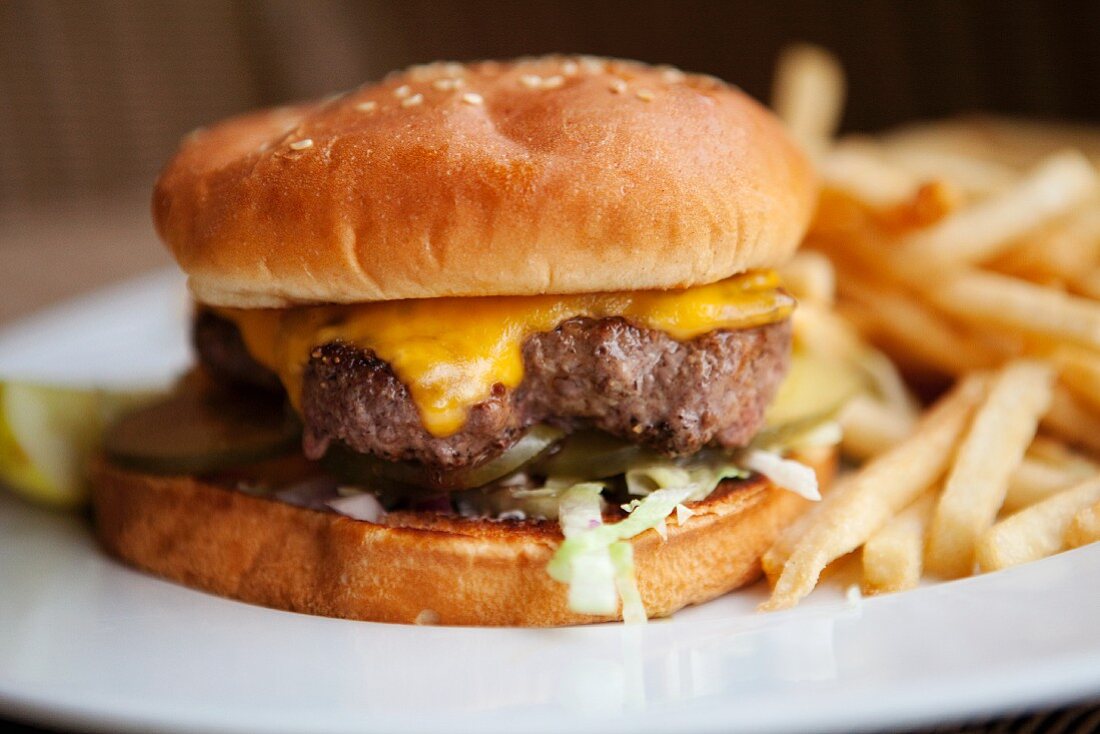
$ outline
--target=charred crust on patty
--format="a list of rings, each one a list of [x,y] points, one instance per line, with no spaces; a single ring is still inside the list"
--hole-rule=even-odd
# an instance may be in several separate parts
[[[304,371],[301,404],[306,429],[305,448],[308,456],[319,457],[334,439],[357,451],[392,461],[414,461],[449,471],[477,465],[499,455],[536,423],[548,423],[565,429],[596,428],[671,456],[687,455],[711,444],[734,447],[746,445],[762,425],[764,411],[785,371],[791,330],[787,322],[733,331],[717,331],[689,341],[678,341],[661,332],[638,327],[620,318],[568,320],[552,331],[532,335],[524,345],[524,381],[514,390],[497,384],[488,398],[472,406],[463,428],[449,437],[435,437],[425,429],[407,389],[387,363],[369,351],[338,342],[317,347]]]

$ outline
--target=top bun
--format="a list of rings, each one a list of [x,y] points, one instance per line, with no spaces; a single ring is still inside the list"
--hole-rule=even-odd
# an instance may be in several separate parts
[[[152,203],[157,229],[189,276],[194,297],[207,304],[248,308],[452,296],[558,294],[684,287],[712,282],[746,270],[780,265],[796,248],[812,213],[816,185],[809,163],[770,113],[739,90],[716,79],[633,62],[590,58],[548,57],[507,62],[443,63],[415,67],[336,98],[242,116],[192,134],[162,172]]]

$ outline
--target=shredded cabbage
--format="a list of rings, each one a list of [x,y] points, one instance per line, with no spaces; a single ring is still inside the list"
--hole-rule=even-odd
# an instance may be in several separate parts
[[[568,601],[571,609],[580,613],[599,614],[610,614],[615,612],[619,604],[615,578],[623,573],[617,570],[608,546],[592,546],[572,554],[565,563],[567,576],[570,580]],[[604,487],[603,483],[581,483],[573,486],[562,493],[559,506],[559,521],[566,541],[602,527],[602,500],[600,494]]]
[[[615,572],[616,588],[622,600],[622,614],[624,622],[628,624],[644,624],[647,620],[647,614],[638,588],[633,557],[633,547],[629,542],[621,541],[610,545],[609,552]]]
[[[641,623],[646,617],[635,579],[632,546],[626,541],[648,530],[663,526],[667,517],[685,502],[706,498],[723,479],[748,476],[744,470],[731,464],[712,464],[688,468],[666,464],[634,468],[627,473],[628,488],[634,483],[631,492],[644,495],[625,506],[628,516],[615,524],[603,524],[597,512],[593,518],[593,507],[598,505],[602,484],[587,483],[576,485],[562,495],[559,517],[565,538],[547,566],[551,577],[569,585],[570,608],[583,613],[612,613],[618,600],[622,598],[624,622]],[[612,603],[609,611],[606,605],[609,595]],[[613,569],[611,577],[607,572],[608,565]]]
[[[682,526],[696,513],[684,504],[678,504],[675,509],[677,522],[678,526]]]
[[[777,454],[756,449],[751,449],[740,453],[740,463],[766,477],[780,487],[793,492],[809,500],[817,501],[821,499],[816,475],[811,468],[799,462],[783,458]]]

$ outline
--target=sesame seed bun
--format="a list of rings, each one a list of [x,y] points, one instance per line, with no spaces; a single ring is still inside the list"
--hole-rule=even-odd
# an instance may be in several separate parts
[[[186,585],[243,601],[296,612],[382,622],[494,626],[555,626],[617,620],[619,616],[583,615],[568,609],[566,586],[551,579],[545,568],[562,537],[556,522],[476,520],[425,512],[393,512],[382,525],[305,509],[227,489],[190,477],[165,477],[129,472],[101,460],[93,468],[93,503],[97,535],[106,550],[132,565]],[[760,574],[760,557],[790,520],[805,508],[807,502],[758,478],[725,484],[704,501],[689,504],[695,513],[681,525],[670,516],[667,541],[650,530],[632,539],[639,589],[649,617],[664,617],[687,605],[704,602],[755,580]],[[826,449],[800,457],[816,469],[823,486],[835,470],[835,453]]]
[[[164,170],[156,186],[153,205],[157,229],[187,273],[196,299],[218,306],[264,307],[450,296],[556,294],[691,286],[782,263],[797,247],[813,208],[815,181],[808,162],[769,112],[738,90],[714,79],[631,62],[584,58],[549,57],[501,63],[439,64],[414,68],[333,99],[238,117],[191,135]]]

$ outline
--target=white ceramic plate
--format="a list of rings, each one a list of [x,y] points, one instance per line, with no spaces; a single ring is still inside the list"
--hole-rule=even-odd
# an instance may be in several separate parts
[[[1100,694],[1100,546],[1085,548],[1014,570],[853,603],[836,589],[822,589],[796,610],[766,616],[752,612],[765,593],[759,586],[638,629],[609,625],[556,630],[460,629],[383,625],[301,616],[228,601],[151,578],[118,565],[98,552],[83,518],[52,515],[3,496],[0,500],[0,712],[51,724],[109,730],[319,732],[702,732],[828,730],[843,731],[892,727],[995,713]],[[163,382],[186,363],[185,301],[178,277],[164,273],[65,306],[0,333],[0,374],[85,383]]]

